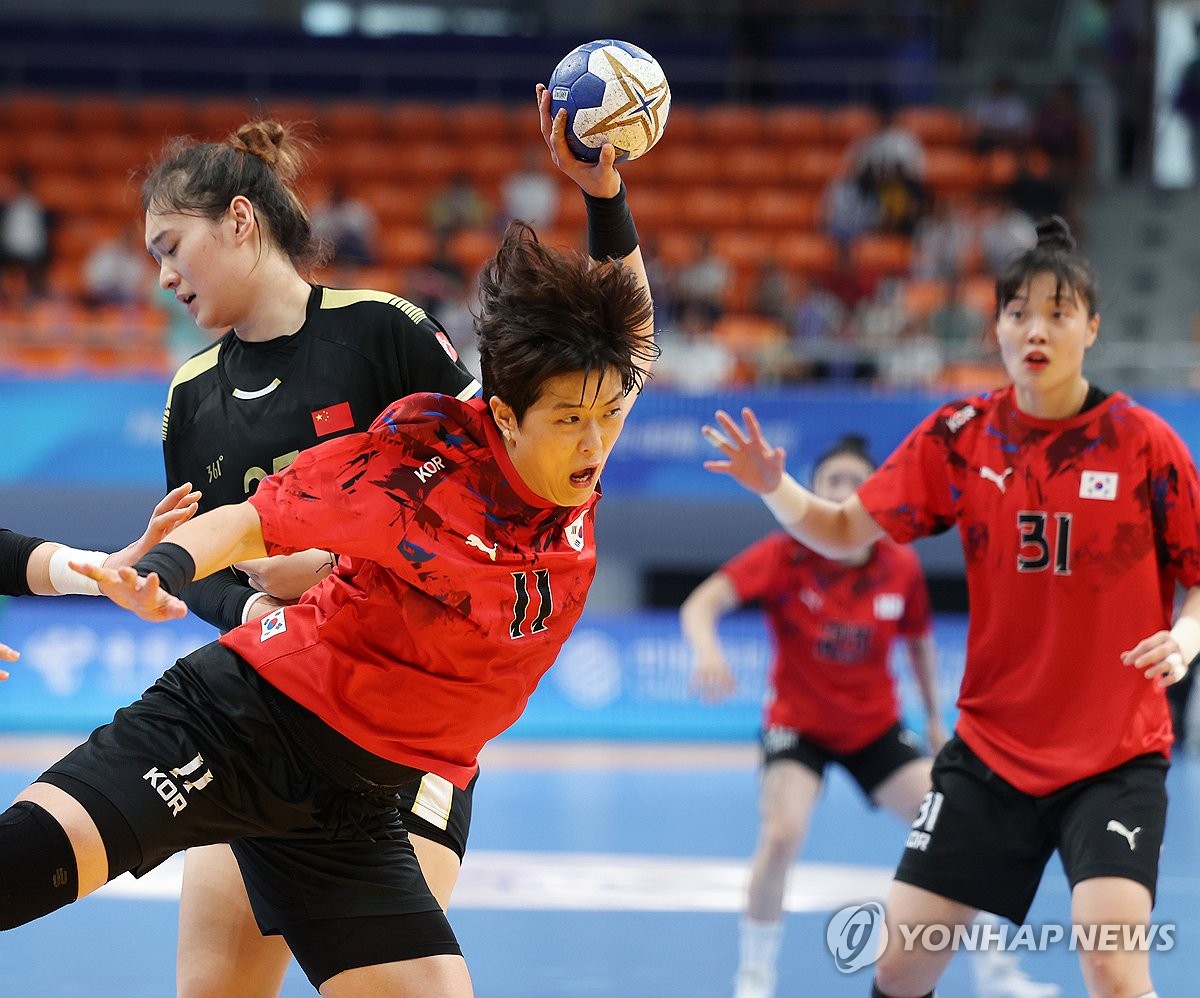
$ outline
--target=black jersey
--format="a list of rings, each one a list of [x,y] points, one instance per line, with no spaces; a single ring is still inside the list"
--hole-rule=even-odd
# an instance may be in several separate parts
[[[253,494],[260,479],[289,465],[300,452],[325,439],[365,429],[392,401],[416,392],[439,392],[466,400],[476,394],[480,386],[461,363],[444,329],[419,307],[390,293],[366,290],[337,290],[316,286],[310,295],[305,323],[295,335],[260,343],[244,343],[232,331],[184,363],[175,374],[168,393],[163,423],[163,439],[168,489],[188,481],[203,491],[200,511],[240,502]]]

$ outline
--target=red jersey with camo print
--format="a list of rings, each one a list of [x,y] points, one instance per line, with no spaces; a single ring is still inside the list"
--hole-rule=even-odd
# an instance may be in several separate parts
[[[775,532],[752,545],[721,567],[742,602],[759,600],[770,627],[775,647],[765,717],[767,727],[787,727],[838,754],[858,751],[885,733],[900,717],[894,679],[888,662],[895,637],[926,635],[932,628],[929,601],[921,566],[913,550],[884,539],[873,546],[869,559],[859,566],[826,559],[782,532]]]
[[[555,506],[531,492],[514,469],[484,401],[425,394],[397,401],[363,433],[347,435],[304,451],[286,471],[265,478],[251,501],[260,515],[267,550],[272,556],[320,546],[341,554],[336,571],[292,605],[236,628],[220,639],[258,670],[267,681],[365,749],[387,759],[437,774],[464,788],[475,773],[480,747],[515,721],[580,616],[596,568],[592,513],[599,494],[575,509]]]
[[[1165,694],[1137,670],[1122,665],[1119,654],[1171,623],[1176,583],[1190,588],[1200,583],[1197,474],[1185,446],[1162,419],[1118,392],[1076,416],[1061,420],[1035,419],[1018,411],[1012,387],[946,405],[925,420],[858,491],[866,510],[894,539],[903,542],[958,526],[964,550],[970,598],[967,660],[959,700],[958,733],[990,768],[1024,792],[1040,796],[1149,752],[1167,754],[1173,738]]]

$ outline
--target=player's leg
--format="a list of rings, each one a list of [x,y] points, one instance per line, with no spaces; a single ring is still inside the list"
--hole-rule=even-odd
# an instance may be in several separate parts
[[[1021,793],[989,770],[959,738],[953,738],[939,754],[932,767],[931,784],[912,822],[886,907],[888,943],[876,966],[877,991],[884,996],[925,995],[932,991],[954,951],[945,945],[927,949],[912,928],[918,925],[943,925],[950,934],[969,925],[979,910],[995,911],[1016,922],[1024,919],[1054,844],[1042,825],[1035,800]]]
[[[760,829],[751,865],[744,912],[739,925],[739,964],[735,982],[735,998],[769,998],[773,994],[783,927],[783,902],[790,866],[804,839],[820,789],[827,754],[803,741],[794,731],[772,727],[763,735],[763,764],[759,795]]]
[[[1140,757],[1071,789],[1061,812],[1059,851],[1072,889],[1072,922],[1086,934],[1089,926],[1128,926],[1134,929],[1149,925],[1155,892],[1167,810],[1165,783],[1167,764],[1160,755]],[[1115,946],[1078,944],[1082,974],[1090,995],[1100,998],[1127,998],[1152,992],[1149,946],[1119,944]]]
[[[255,921],[237,863],[227,843],[187,850],[180,904],[176,991],[179,998],[273,998],[278,995],[292,954],[281,936],[264,936]]]
[[[382,994],[391,998],[471,998],[473,990],[466,964],[462,957],[444,956],[433,956],[413,960],[348,970],[327,981],[320,987],[319,992],[325,998],[377,998]]]

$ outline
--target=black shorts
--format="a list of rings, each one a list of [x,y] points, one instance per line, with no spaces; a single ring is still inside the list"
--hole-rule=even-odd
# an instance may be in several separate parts
[[[399,806],[404,824],[410,834],[437,842],[453,850],[461,860],[465,854],[472,815],[473,791],[478,778],[478,772],[464,791],[436,774],[426,774],[419,780],[401,787],[397,794]]]
[[[1160,754],[1141,755],[1111,770],[1072,783],[1048,795],[1036,798],[1017,789],[990,770],[957,735],[937,754],[932,771],[932,788],[911,828],[895,879],[1019,923],[1025,919],[1051,854],[1057,849],[1071,888],[1086,879],[1111,876],[1142,883],[1154,898],[1167,809],[1166,776],[1168,761]]]
[[[121,711],[39,779],[73,793],[94,815],[103,835],[111,804],[128,825],[140,849],[140,861],[130,865],[141,876],[175,852],[197,845],[231,842],[261,931],[285,936],[314,985],[345,968],[460,951],[443,914],[424,881],[397,806],[397,791],[423,774],[366,752],[272,687],[236,654],[215,642],[178,661],[137,702]],[[364,920],[402,919],[410,927],[419,913],[417,932],[385,933],[369,944],[330,937],[329,932],[362,935]],[[320,933],[322,953],[304,952],[314,921],[337,927]]]
[[[786,759],[800,763],[823,778],[826,767],[831,763],[839,764],[853,777],[868,799],[878,787],[903,766],[922,757],[916,737],[898,723],[863,748],[851,753],[836,753],[811,740],[805,738],[796,730],[783,727],[770,727],[761,732],[762,764],[764,769],[775,761]]]

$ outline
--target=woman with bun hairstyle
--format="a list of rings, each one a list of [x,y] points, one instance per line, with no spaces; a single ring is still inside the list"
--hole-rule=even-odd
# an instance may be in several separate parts
[[[271,121],[247,122],[221,143],[176,139],[146,176],[142,190],[147,248],[160,266],[160,281],[188,310],[200,327],[220,337],[178,368],[167,395],[163,437],[167,482],[202,482],[201,512],[245,501],[266,475],[278,472],[315,444],[365,429],[392,401],[417,392],[437,392],[466,400],[478,393],[479,385],[461,363],[443,327],[418,306],[383,290],[337,290],[310,283],[306,275],[322,256],[306,210],[292,188],[309,147],[293,126]],[[271,998],[278,993],[291,955],[281,936],[261,934],[253,917],[238,867],[227,844],[187,851],[180,921],[178,992],[182,998]],[[240,564],[189,585],[182,595],[190,610],[225,632],[292,602],[331,571],[338,553],[317,549]],[[425,877],[444,908],[457,878],[470,824],[471,794],[432,774],[401,789],[397,798]]]
[[[1126,396],[1088,383],[1082,363],[1100,328],[1096,279],[1062,219],[1051,217],[1038,225],[1038,244],[1013,262],[997,283],[995,331],[1010,386],[942,406],[919,425],[854,495],[838,503],[819,498],[784,474],[784,452],[766,441],[752,411],[743,409],[741,424],[722,411],[703,433],[725,456],[705,464],[759,494],[790,535],[829,557],[844,557],[887,535],[900,542],[958,527],[965,555],[970,602],[967,654],[956,731],[934,760],[932,784],[909,833],[886,905],[887,945],[875,966],[874,996],[914,998],[931,994],[954,950],[926,948],[919,934],[909,946],[902,931],[918,925],[966,926],[979,909],[1023,922],[1052,853],[1058,852],[1071,888],[1070,922],[1081,927],[1080,964],[1088,995],[1109,998],[1153,997],[1148,947],[1135,937],[1150,922],[1167,808],[1165,781],[1172,735],[1164,688],[1182,679],[1200,648],[1200,509],[1196,471],[1187,449],[1167,423]],[[1125,927],[1116,945],[1086,945],[1087,927]],[[1179,617],[1171,624],[1176,585],[1186,590]]]

